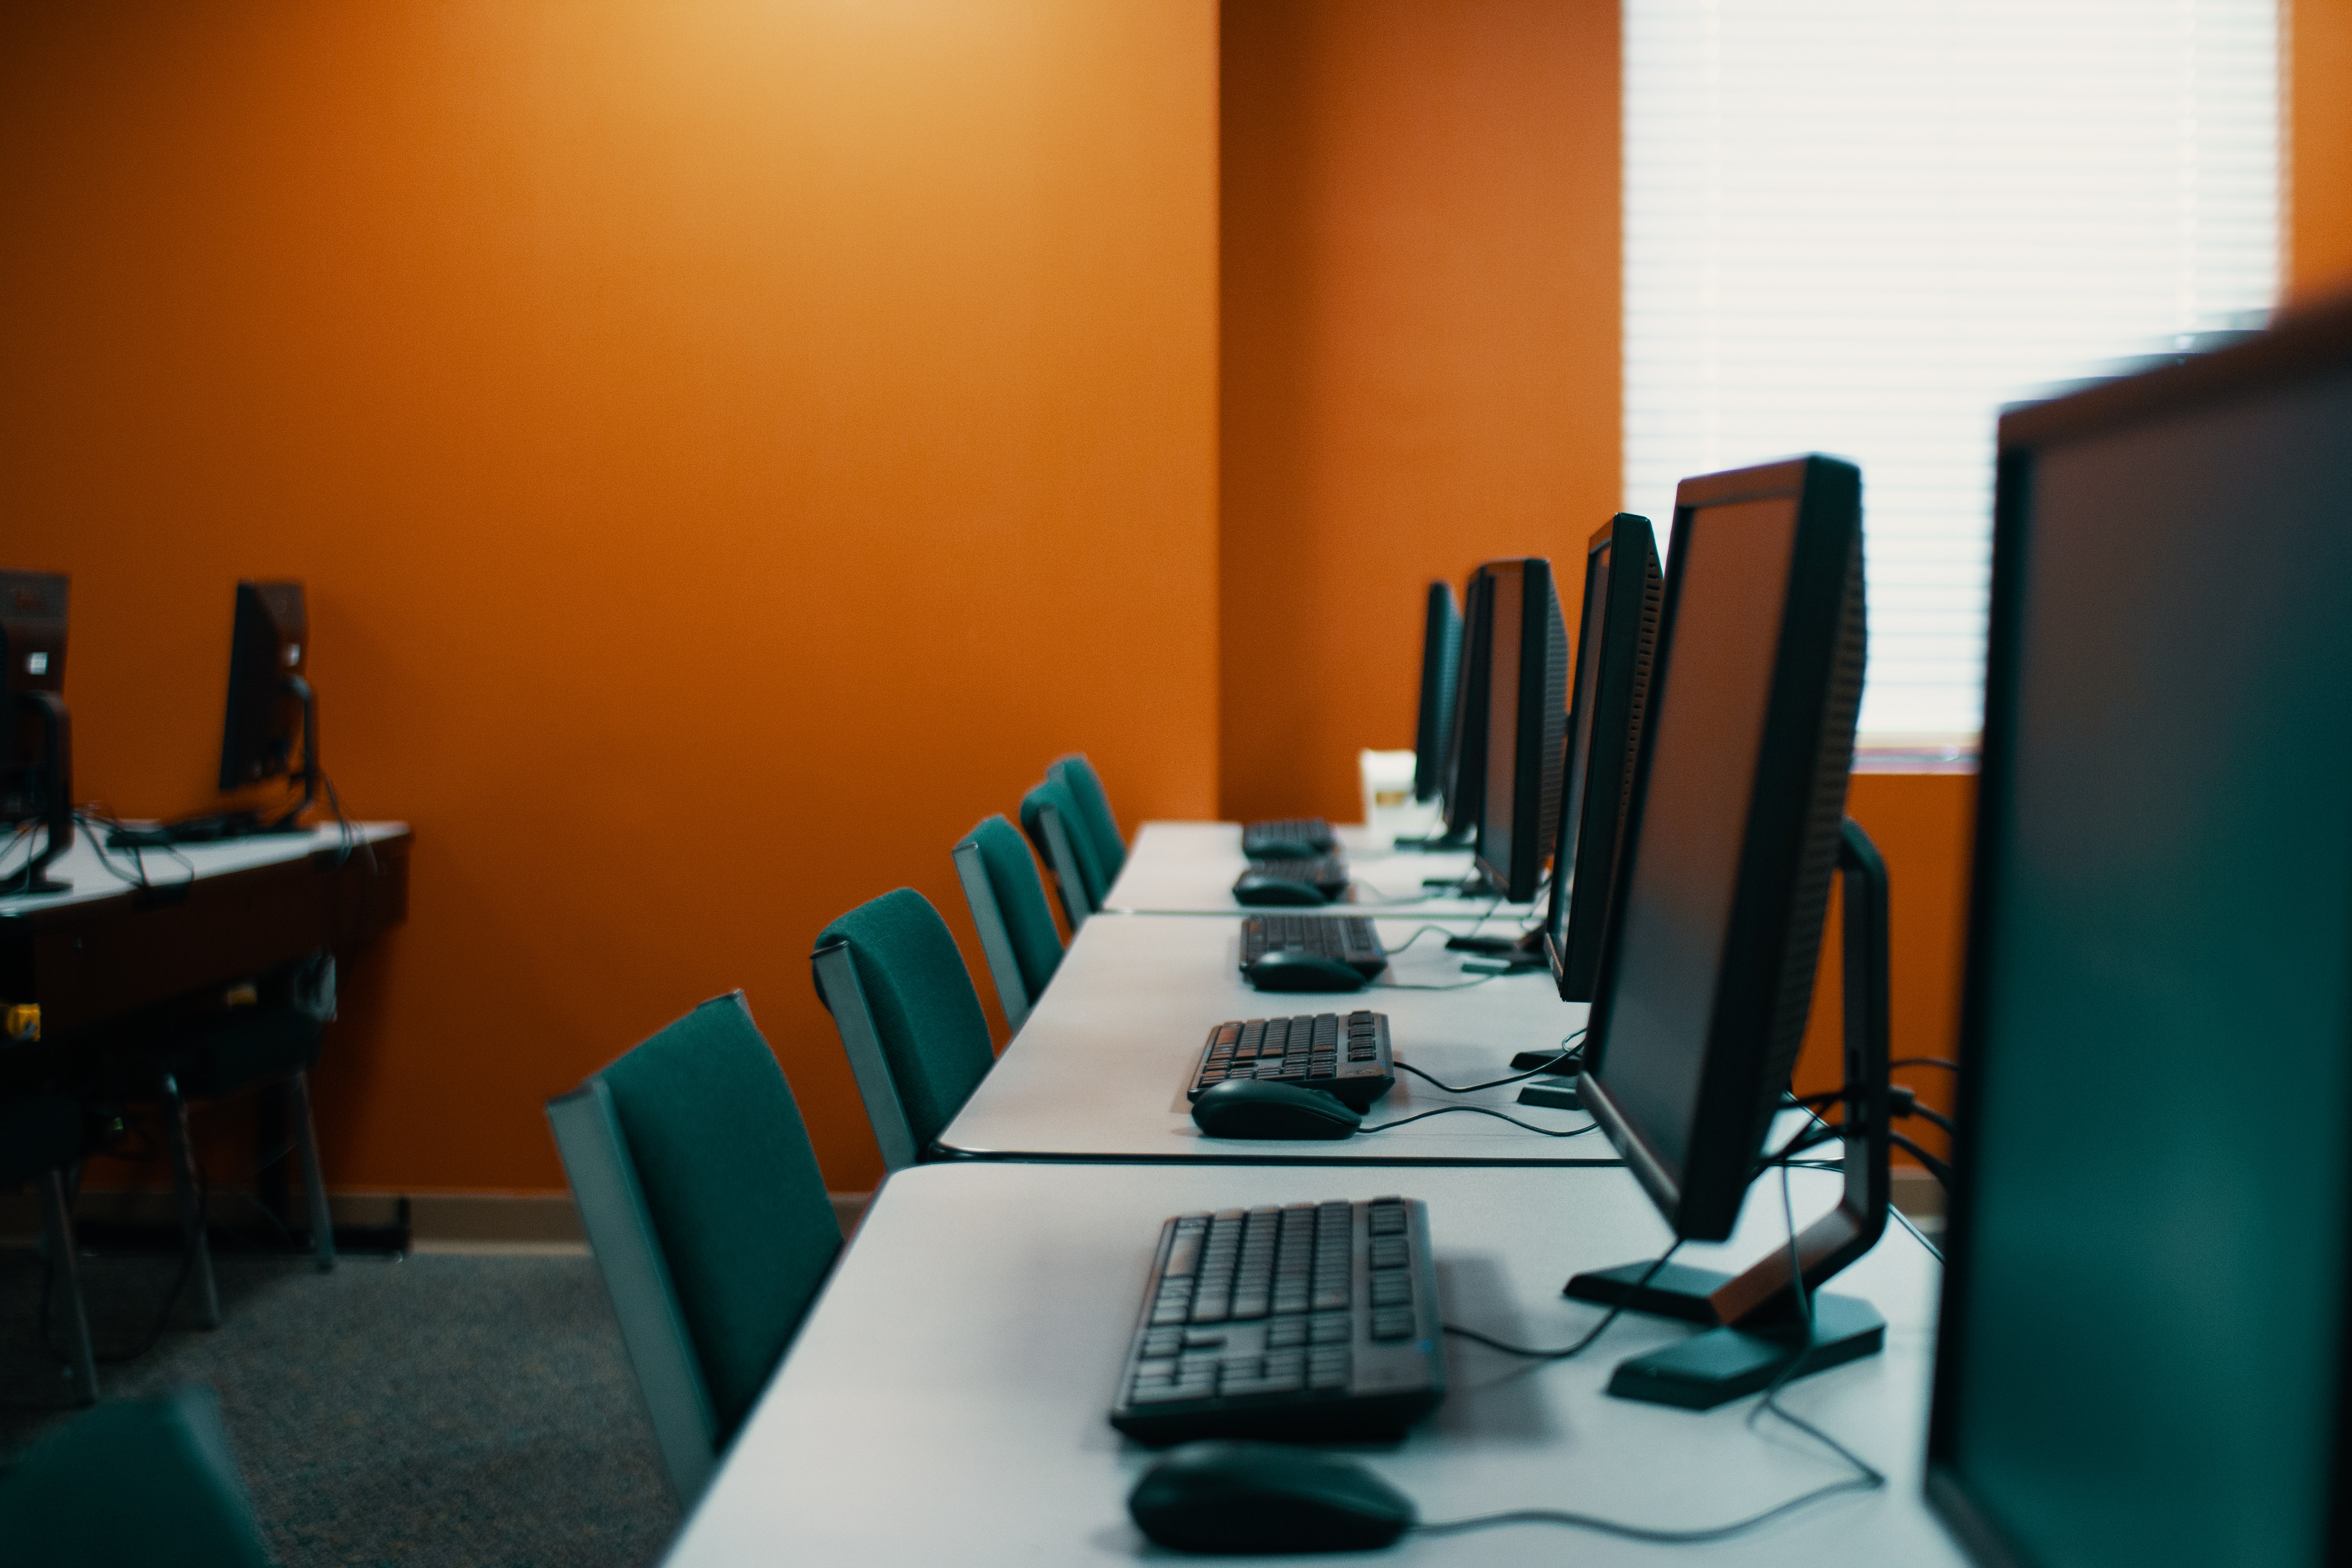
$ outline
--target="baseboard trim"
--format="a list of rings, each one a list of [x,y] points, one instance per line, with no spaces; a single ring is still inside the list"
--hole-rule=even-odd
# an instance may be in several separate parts
[[[413,1243],[416,1251],[585,1253],[587,1243],[570,1192],[414,1193],[339,1192],[330,1194],[330,1212],[338,1226],[373,1226],[395,1224],[403,1197],[406,1199]],[[77,1218],[109,1224],[169,1226],[178,1218],[174,1195],[169,1190],[85,1190],[74,1205]],[[38,1233],[38,1215],[33,1193],[0,1194],[0,1245],[26,1246]],[[257,1219],[251,1194],[216,1190],[209,1195],[208,1213],[218,1224],[248,1225]],[[872,1193],[827,1194],[845,1236],[856,1228]]]

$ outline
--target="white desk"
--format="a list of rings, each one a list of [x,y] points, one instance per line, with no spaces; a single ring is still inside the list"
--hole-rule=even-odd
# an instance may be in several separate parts
[[[1366,828],[1349,826],[1338,829],[1356,886],[1351,901],[1319,907],[1249,910],[1234,901],[1231,887],[1248,864],[1240,848],[1240,825],[1229,822],[1154,822],[1145,823],[1137,835],[1123,869],[1105,898],[1105,912],[1179,914],[1320,913],[1339,915],[1407,915],[1427,919],[1475,919],[1490,911],[1497,923],[1511,931],[1539,916],[1542,905],[1500,904],[1487,899],[1424,898],[1423,880],[1427,878],[1463,879],[1471,871],[1471,856],[1465,850],[1442,853],[1403,852],[1375,846]],[[1381,903],[1382,899],[1414,900],[1401,909]]]
[[[1570,1272],[1655,1256],[1666,1233],[1629,1174],[1614,1170],[1370,1170],[972,1164],[915,1168],[890,1178],[668,1560],[674,1568],[730,1568],[782,1562],[866,1564],[1108,1564],[1156,1557],[1125,1514],[1125,1496],[1151,1458],[1105,1421],[1160,1220],[1185,1210],[1402,1193],[1428,1202],[1445,1320],[1531,1342],[1559,1344],[1595,1321],[1597,1310],[1558,1295]],[[1367,1450],[1368,1461],[1436,1521],[1518,1506],[1557,1506],[1655,1526],[1689,1527],[1732,1521],[1842,1477],[1842,1464],[1779,1423],[1744,1424],[1752,1398],[1704,1415],[1614,1400],[1601,1392],[1616,1362],[1692,1331],[1629,1314],[1583,1359],[1534,1368],[1451,1340],[1447,1403],[1399,1447]],[[1962,1562],[1918,1499],[1937,1268],[1918,1241],[1897,1226],[1833,1288],[1870,1299],[1890,1322],[1885,1352],[1796,1384],[1784,1400],[1891,1475],[1886,1489],[1830,1500],[1734,1541],[1699,1548],[1651,1547],[1555,1526],[1524,1525],[1402,1542],[1383,1560],[1399,1563],[1628,1564],[1691,1560],[1811,1568],[1957,1568]],[[1681,1258],[1743,1266],[1781,1238],[1777,1184],[1759,1183],[1730,1247],[1685,1247]],[[1833,1202],[1835,1176],[1796,1172],[1799,1224]]]
[[[343,844],[342,831],[331,823],[304,834],[270,835],[143,851],[144,879],[153,887],[165,888],[205,878],[296,861],[320,851],[335,851]],[[100,850],[90,830],[77,826],[73,845],[45,869],[47,878],[71,883],[65,892],[0,897],[0,919],[18,918],[123,895],[140,879],[141,861],[127,850]],[[352,823],[352,841],[378,845],[408,835],[407,824],[396,822]],[[20,846],[0,856],[0,873],[20,871],[26,857]]]
[[[1211,1026],[1229,1019],[1367,1008],[1388,1014],[1394,1054],[1449,1083],[1475,1083],[1506,1075],[1515,1052],[1554,1047],[1586,1022],[1587,1005],[1561,1002],[1548,972],[1509,974],[1455,990],[1420,991],[1379,986],[1346,994],[1269,994],[1249,988],[1237,973],[1239,921],[1131,914],[1087,921],[1027,1023],[939,1140],[948,1152],[982,1158],[1347,1163],[1615,1163],[1615,1154],[1598,1131],[1572,1140],[1549,1139],[1480,1115],[1444,1116],[1385,1133],[1338,1141],[1207,1140],[1192,1123],[1184,1093]],[[1518,1086],[1449,1097],[1402,1073],[1394,1089],[1370,1110],[1371,1123],[1447,1104],[1486,1104],[1541,1126],[1568,1130],[1587,1125],[1587,1116],[1515,1104]],[[1447,951],[1434,931],[1392,960],[1383,980],[1459,984],[1461,954]],[[1396,946],[1421,922],[1402,920],[1376,923],[1385,945]]]

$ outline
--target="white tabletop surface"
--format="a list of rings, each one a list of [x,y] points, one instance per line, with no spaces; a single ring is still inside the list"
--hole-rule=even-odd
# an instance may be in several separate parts
[[[1570,1273],[1655,1256],[1666,1231],[1627,1173],[1604,1169],[1343,1169],[966,1164],[914,1168],[890,1178],[668,1560],[677,1568],[780,1563],[1076,1564],[1174,1559],[1148,1546],[1126,1515],[1125,1497],[1152,1456],[1110,1429],[1105,1419],[1161,1219],[1179,1211],[1399,1194],[1427,1201],[1445,1320],[1529,1343],[1562,1343],[1596,1321],[1598,1310],[1558,1294]],[[1750,1429],[1751,1397],[1706,1414],[1615,1400],[1601,1392],[1616,1362],[1692,1333],[1686,1326],[1627,1315],[1582,1359],[1532,1367],[1449,1340],[1449,1398],[1400,1446],[1365,1449],[1362,1457],[1433,1521],[1527,1506],[1570,1509],[1648,1526],[1685,1528],[1728,1522],[1843,1477],[1842,1463],[1769,1417]],[[1890,1475],[1886,1489],[1828,1500],[1735,1540],[1698,1548],[1646,1545],[1551,1525],[1514,1525],[1453,1537],[1407,1538],[1386,1559],[1401,1563],[1639,1564],[1685,1559],[1726,1563],[1935,1568],[1963,1563],[1918,1498],[1937,1270],[1924,1247],[1898,1224],[1834,1289],[1871,1300],[1890,1323],[1885,1352],[1792,1384],[1782,1400]],[[1758,1184],[1732,1245],[1683,1249],[1680,1259],[1741,1268],[1783,1237],[1776,1182]],[[1794,1173],[1799,1225],[1832,1203],[1836,1177]]]
[[[1028,1021],[939,1141],[949,1152],[995,1158],[1358,1162],[1613,1162],[1614,1155],[1598,1131],[1576,1139],[1551,1139],[1479,1115],[1447,1115],[1384,1133],[1328,1142],[1207,1140],[1192,1123],[1184,1093],[1211,1026],[1225,1020],[1368,1008],[1388,1015],[1393,1055],[1451,1084],[1469,1084],[1506,1076],[1515,1052],[1555,1047],[1585,1024],[1588,1005],[1561,1002],[1548,971],[1523,972],[1465,985],[1461,954],[1444,949],[1443,931],[1430,931],[1392,960],[1381,981],[1462,987],[1419,991],[1380,984],[1351,994],[1271,994],[1252,990],[1238,974],[1239,919],[1106,914],[1087,921]],[[1542,1127],[1569,1130],[1589,1123],[1581,1113],[1516,1105],[1517,1085],[1454,1097],[1402,1073],[1394,1089],[1371,1108],[1369,1124],[1455,1102],[1493,1106]],[[1419,921],[1379,920],[1374,926],[1387,947],[1401,944]]]
[[[91,830],[77,826],[73,845],[45,870],[48,878],[71,883],[67,892],[0,898],[0,919],[98,900],[124,892],[139,880],[142,868],[149,884],[165,885],[302,858],[317,850],[336,848],[343,843],[344,829],[331,822],[306,834],[270,835],[145,850],[138,857],[124,849],[102,850]],[[366,822],[349,825],[354,841],[379,842],[408,831],[403,822]],[[22,870],[25,847],[19,844],[0,854],[0,873]]]
[[[1247,910],[1232,895],[1233,884],[1249,864],[1240,850],[1241,826],[1235,823],[1154,821],[1144,824],[1135,837],[1123,869],[1106,897],[1103,909],[1112,912],[1232,914],[1253,912],[1371,914],[1387,910],[1425,918],[1475,918],[1487,912],[1514,928],[1538,916],[1542,906],[1498,904],[1490,899],[1429,898],[1422,883],[1430,877],[1459,880],[1472,870],[1468,852],[1425,853],[1377,846],[1368,829],[1355,825],[1336,829],[1348,856],[1354,886],[1349,900],[1332,906]],[[1399,909],[1386,900],[1411,900]]]

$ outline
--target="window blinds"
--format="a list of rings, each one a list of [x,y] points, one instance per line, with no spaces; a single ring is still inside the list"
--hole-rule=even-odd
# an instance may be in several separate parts
[[[1627,507],[1667,525],[1677,479],[1812,449],[1853,458],[1863,468],[1872,649],[1861,725],[1868,737],[1963,735],[1979,727],[1994,429],[1999,406],[2121,355],[2151,352],[2273,303],[2278,267],[2277,0],[1626,0],[1624,17],[1624,484]]]

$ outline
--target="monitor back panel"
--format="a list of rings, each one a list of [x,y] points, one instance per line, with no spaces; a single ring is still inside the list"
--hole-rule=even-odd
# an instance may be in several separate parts
[[[2003,422],[1986,732],[1962,1032],[1961,1136],[1931,1441],[1930,1495],[1983,1561],[2022,1563],[2341,1563],[2352,1173],[2352,310],[2312,329],[2011,416]]]

